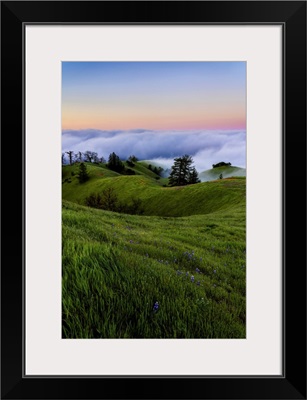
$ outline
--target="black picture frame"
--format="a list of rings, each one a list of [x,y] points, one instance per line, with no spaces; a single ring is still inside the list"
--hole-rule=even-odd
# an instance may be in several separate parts
[[[306,399],[306,1],[197,1],[193,2],[177,1],[164,2],[70,1],[1,1],[1,8],[1,199],[2,233],[1,250],[1,399],[201,399]],[[24,354],[23,327],[25,247],[24,226],[25,186],[24,155],[24,97],[23,64],[24,60],[23,31],[25,23],[138,24],[282,24],[284,34],[284,73],[283,92],[284,96],[283,153],[283,248],[284,287],[283,303],[284,319],[283,342],[283,376],[191,377],[119,377],[113,378],[91,377],[23,377]]]

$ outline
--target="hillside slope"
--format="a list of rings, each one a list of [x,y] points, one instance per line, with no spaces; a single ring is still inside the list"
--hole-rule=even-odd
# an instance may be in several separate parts
[[[200,178],[202,182],[215,180],[219,178],[221,173],[223,176],[223,178],[236,177],[246,177],[246,169],[234,166],[223,166],[221,167],[213,168],[202,172],[199,174],[199,178]]]
[[[144,208],[144,214],[149,215],[173,217],[194,215],[195,214],[206,214],[230,208],[245,208],[245,199],[246,195],[245,178],[225,179],[180,187],[162,187],[157,180],[152,178],[147,175],[141,175],[123,176],[103,168],[90,166],[89,170],[90,174],[90,180],[83,184],[79,184],[76,174],[64,179],[62,186],[62,199],[85,205],[86,198],[91,194],[101,193],[108,188],[113,188],[120,202],[128,203],[134,198],[140,199]],[[67,173],[68,167],[64,167]]]
[[[63,200],[62,224],[63,312],[63,338],[241,338],[245,338],[245,264],[246,260],[245,223],[245,208],[217,213],[180,218],[167,218],[129,215],[88,208]],[[157,313],[153,313],[154,302],[159,302],[159,309]]]

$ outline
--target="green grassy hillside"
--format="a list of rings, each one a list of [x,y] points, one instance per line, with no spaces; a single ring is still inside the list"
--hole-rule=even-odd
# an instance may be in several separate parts
[[[90,166],[88,169],[90,174],[90,179],[87,183],[80,184],[76,175],[78,171],[65,182],[65,177],[62,187],[62,195],[63,199],[85,205],[85,200],[91,193],[101,193],[104,189],[112,187],[116,192],[121,202],[129,202],[132,197],[141,199],[146,215],[167,216],[185,216],[199,214],[205,214],[233,207],[245,207],[245,198],[246,194],[244,178],[232,179],[224,179],[212,182],[206,182],[194,185],[190,185],[182,187],[162,187],[159,181],[147,175],[143,175],[123,176],[109,170],[105,167]],[[71,174],[73,167],[67,166],[62,169],[65,170],[64,177]]]
[[[245,177],[220,179],[182,187],[163,187],[159,178],[142,163],[136,163],[134,169],[137,175],[121,175],[110,170],[103,164],[87,164],[90,179],[81,185],[77,179],[78,165],[62,167],[62,195],[63,201],[62,220],[62,338],[242,338],[246,337],[245,302],[246,278],[245,272],[246,254],[246,198]],[[121,202],[128,203],[133,198],[141,199],[145,215],[130,215],[84,207],[86,197],[93,193],[101,193],[108,188],[113,188]],[[154,310],[156,301],[160,305]]]
[[[245,207],[233,208],[217,213],[179,218],[169,218],[127,215],[92,209],[64,201],[62,217],[63,303],[63,338],[245,338]],[[156,313],[153,308],[156,301],[160,304]]]
[[[238,167],[232,166],[221,166],[223,167],[218,167],[214,168],[204,171],[199,174],[199,178],[204,182],[205,181],[210,181],[214,180],[219,179],[220,174],[222,174],[223,178],[236,177],[245,177],[246,175],[246,169]]]

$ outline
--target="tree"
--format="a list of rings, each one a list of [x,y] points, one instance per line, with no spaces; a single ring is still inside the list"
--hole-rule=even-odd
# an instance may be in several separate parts
[[[98,157],[98,153],[94,152],[93,153],[93,162],[95,163],[99,163],[100,162],[100,158]]]
[[[231,166],[231,163],[230,162],[226,163],[224,162],[220,162],[216,164],[212,164],[212,167],[215,168],[225,166]]]
[[[128,159],[127,160],[128,165],[133,166],[134,166],[134,162],[135,164],[138,160],[138,158],[134,155],[130,155]]]
[[[72,165],[72,161],[74,152],[72,151],[67,151],[66,154],[68,154],[69,158],[69,162],[71,166]]]
[[[108,162],[107,167],[112,170],[121,173],[124,169],[125,168],[123,163],[115,153],[114,152],[109,155],[109,159]]]
[[[80,162],[80,164],[83,160],[82,152],[78,151],[75,155],[74,158],[75,156],[75,162]]]
[[[192,167],[190,171],[189,178],[189,184],[194,184],[199,183],[201,182],[199,178],[198,177],[198,173],[195,168],[196,167]]]
[[[161,177],[164,170],[162,167],[158,167],[158,171],[157,174]]]
[[[131,167],[134,167],[135,165],[135,163],[133,161],[131,155],[126,161],[127,165]]]
[[[62,165],[66,164],[65,163],[65,153],[62,153]]]
[[[219,176],[219,179],[223,179],[223,175],[222,172]]]
[[[186,185],[190,183],[197,183],[199,182],[198,178],[198,174],[195,168],[196,167],[192,167],[193,160],[191,156],[187,155],[183,155],[185,156],[179,157],[174,159],[174,164],[173,164],[169,178],[169,184],[172,186],[181,186]],[[192,179],[192,182],[189,181]]]
[[[83,183],[87,181],[89,179],[89,175],[88,174],[86,165],[82,162],[79,166],[79,173],[78,175],[79,183]]]
[[[98,154],[95,152],[90,151],[86,151],[84,154],[84,158],[86,162],[87,161],[91,163],[92,162],[96,159],[98,159]]]

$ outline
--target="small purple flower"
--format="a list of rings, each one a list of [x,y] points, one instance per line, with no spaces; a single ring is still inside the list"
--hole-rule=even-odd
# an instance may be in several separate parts
[[[194,278],[195,279],[193,275],[191,277],[191,282],[194,282]]]
[[[159,308],[159,304],[157,300],[154,304],[153,308],[153,312],[157,312]]]
[[[213,272],[216,274],[217,271],[216,270],[215,268]]]
[[[200,273],[200,269],[198,268],[196,268],[196,272],[199,273]]]
[[[197,285],[200,286],[200,281],[197,281]]]
[[[189,276],[189,272],[186,272],[186,276]]]

